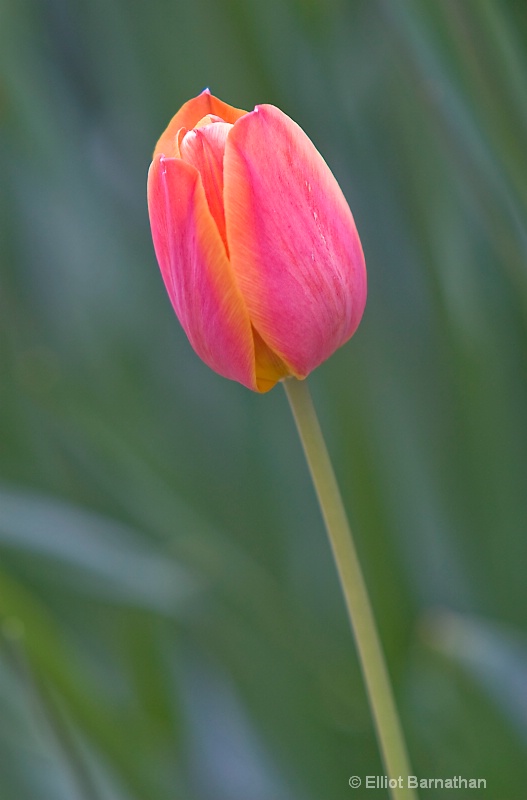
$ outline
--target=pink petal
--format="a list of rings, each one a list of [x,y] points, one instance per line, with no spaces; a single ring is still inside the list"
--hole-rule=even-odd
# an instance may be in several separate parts
[[[181,160],[158,156],[151,164],[148,180],[148,203],[155,250],[167,290],[177,315],[195,351],[210,367],[225,377],[236,380],[251,389],[257,390],[254,360],[254,346],[251,325],[245,304],[238,288],[219,233],[211,215],[199,175],[195,168]]]
[[[186,132],[180,140],[179,147],[181,158],[196,168],[200,174],[209,208],[225,245],[227,249],[223,200],[223,161],[226,138],[233,125],[221,122],[215,122]]]
[[[338,184],[325,162],[301,128],[274,106],[263,105],[236,121],[227,139],[224,164],[224,200],[230,259],[254,326],[268,346],[288,364],[292,372],[300,377],[305,376],[352,336],[360,321],[366,301],[366,273],[362,249],[351,212]]]

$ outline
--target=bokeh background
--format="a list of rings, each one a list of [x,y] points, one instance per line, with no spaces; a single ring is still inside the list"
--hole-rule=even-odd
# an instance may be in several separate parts
[[[233,105],[250,109],[258,102],[274,102],[302,125],[323,153],[341,183],[357,220],[369,268],[369,302],[359,333],[310,379],[357,539],[408,740],[414,773],[422,777],[483,777],[492,800],[522,800],[527,787],[527,430],[527,9],[524,3],[489,0],[0,0],[0,800],[312,800],[366,796],[349,788],[348,777],[384,774],[326,537],[282,387],[260,397],[212,373],[195,357],[171,310],[152,250],[145,199],[146,174],[155,141],[179,105],[206,87]],[[456,799],[483,793],[460,789]]]

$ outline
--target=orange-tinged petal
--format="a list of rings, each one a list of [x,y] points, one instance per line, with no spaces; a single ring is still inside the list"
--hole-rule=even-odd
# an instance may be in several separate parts
[[[302,129],[274,106],[263,105],[236,121],[227,138],[224,163],[224,202],[230,259],[253,325],[267,345],[287,364],[293,374],[303,378],[353,335],[361,319],[366,299],[366,274],[363,253],[351,212],[339,186],[324,160]]]
[[[220,122],[214,122],[189,131],[179,140],[179,149],[181,158],[195,167],[200,174],[210,210],[221,236],[228,253],[225,231],[225,220],[223,202],[223,159],[227,135],[232,128],[231,124]]]
[[[154,153],[154,158],[158,155],[163,154],[169,157],[179,154],[175,148],[175,143],[178,132],[181,128],[192,129],[207,115],[217,116],[226,122],[232,124],[248,112],[233,107],[216,98],[207,88],[201,94],[185,103],[175,115],[158,141]]]
[[[256,391],[253,335],[250,321],[244,301],[238,288],[217,227],[210,212],[199,174],[194,167],[180,159],[160,157],[155,158],[150,168],[148,180],[148,204],[155,251],[166,287],[176,313],[195,351],[215,371],[228,378],[235,380]]]
[[[253,330],[255,353],[255,358],[256,380],[258,389],[261,393],[268,391],[275,386],[278,381],[291,374],[291,371],[281,358],[268,347],[254,327]]]

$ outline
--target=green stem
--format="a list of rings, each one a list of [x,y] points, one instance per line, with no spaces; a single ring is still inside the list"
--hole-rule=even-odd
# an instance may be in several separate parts
[[[284,381],[284,386],[295,420],[316,491],[333,552],[355,640],[382,756],[388,779],[394,779],[398,786],[390,789],[393,800],[417,800],[417,795],[411,788],[407,788],[407,777],[411,773],[402,731],[394,701],[384,657],[367,591],[346,514],[336,480],[306,381],[289,378]]]

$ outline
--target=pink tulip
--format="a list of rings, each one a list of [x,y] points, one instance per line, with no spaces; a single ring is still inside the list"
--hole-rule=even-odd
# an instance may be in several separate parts
[[[250,113],[226,105],[207,90],[181,107],[158,142],[148,176],[148,204],[155,251],[172,305],[195,351],[213,370],[256,391],[266,392],[285,376],[305,377],[353,335],[361,319],[366,301],[366,271],[362,249],[351,211],[334,176],[301,127],[273,105],[259,105]]]

